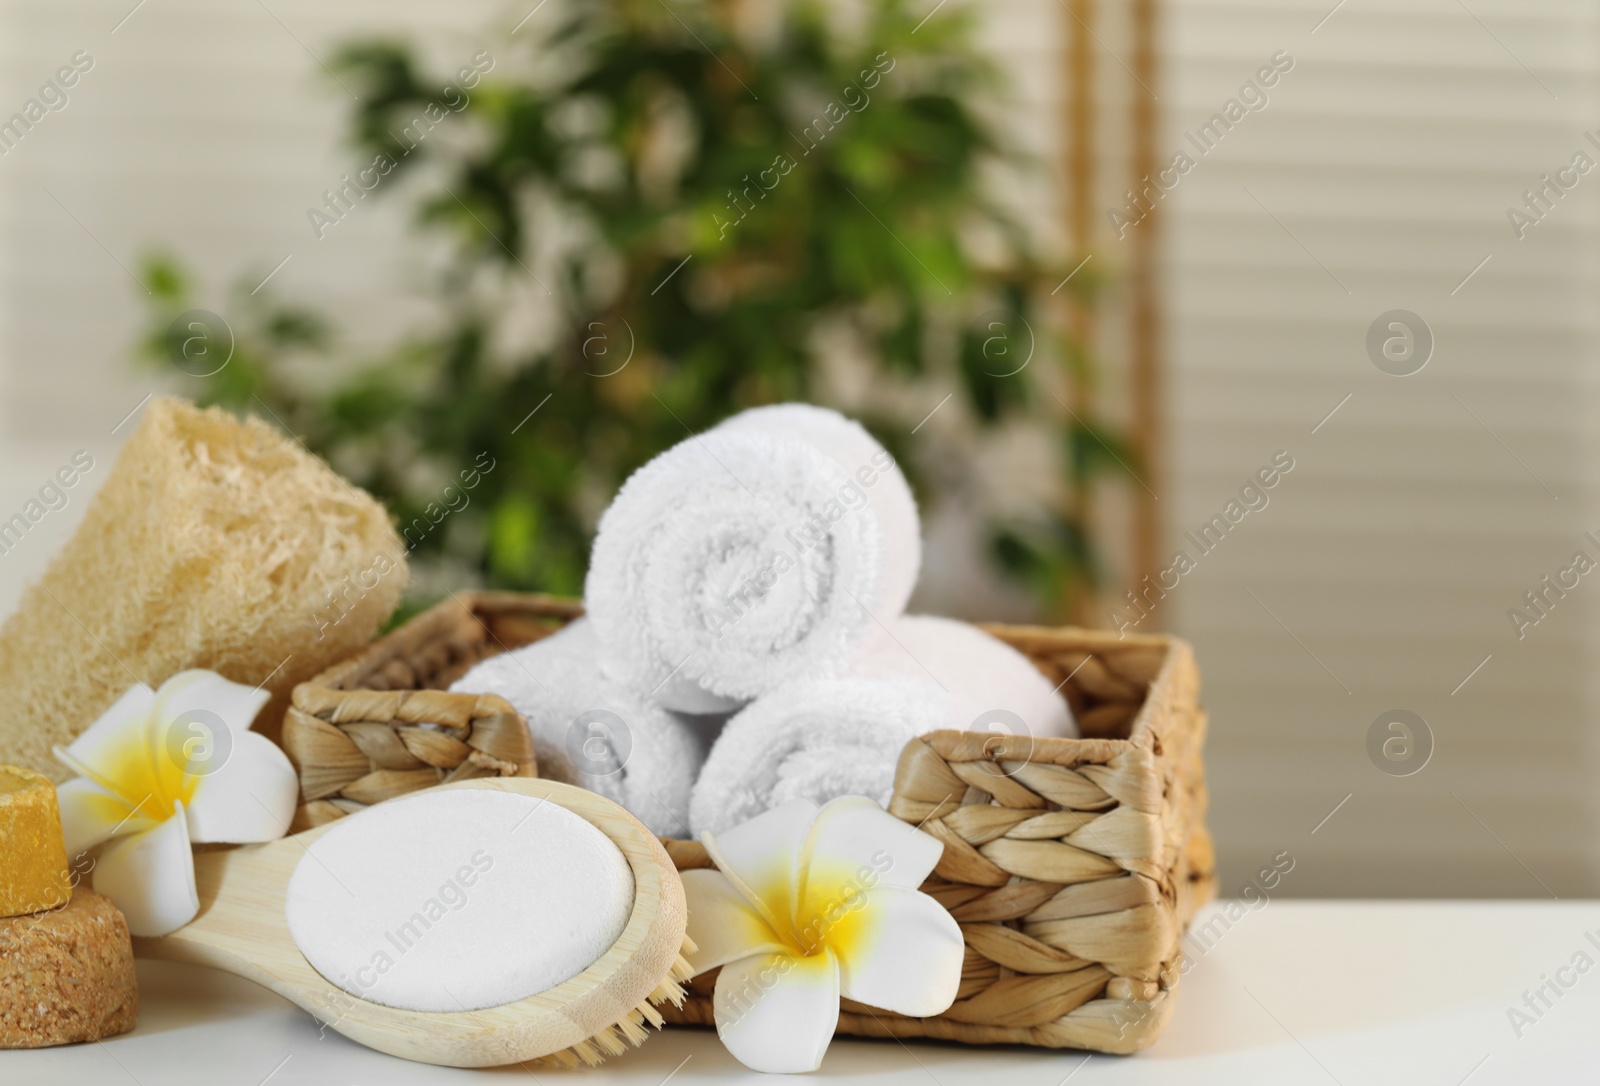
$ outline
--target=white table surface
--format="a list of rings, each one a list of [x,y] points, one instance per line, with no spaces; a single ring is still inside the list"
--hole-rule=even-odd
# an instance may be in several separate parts
[[[1600,949],[1584,935],[1600,928],[1600,902],[1318,902],[1277,900],[1248,912],[1195,961],[1181,983],[1176,1013],[1165,1035],[1147,1052],[1131,1057],[933,1043],[836,1039],[815,1079],[878,1086],[991,1086],[996,1080],[1033,1086],[1102,1084],[1423,1084],[1600,1083]],[[466,1071],[418,1065],[372,1052],[318,1026],[310,1016],[250,982],[196,967],[141,961],[141,1018],[135,1032],[101,1043],[27,1052],[0,1052],[0,1084],[38,1084],[332,1084],[336,1086],[517,1080],[530,1074],[520,1068]],[[674,1085],[773,1082],[736,1064],[708,1030],[671,1029],[597,1070],[537,1073],[539,1086],[577,1086],[579,1082],[658,1086],[671,1074]],[[1506,1012],[1583,951],[1596,966],[1587,974],[1564,973],[1574,984],[1518,1038]]]

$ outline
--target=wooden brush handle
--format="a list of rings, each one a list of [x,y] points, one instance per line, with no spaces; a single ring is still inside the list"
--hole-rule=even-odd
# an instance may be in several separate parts
[[[617,844],[629,864],[635,884],[633,911],[620,937],[600,959],[561,985],[506,1005],[465,1012],[415,1012],[384,1006],[345,992],[316,972],[293,941],[283,907],[289,880],[311,841],[337,827],[337,822],[273,843],[197,854],[195,861],[200,910],[193,922],[164,938],[135,940],[137,955],[202,965],[234,973],[269,988],[363,1045],[408,1059],[447,1066],[494,1066],[536,1059],[580,1045],[641,1007],[658,987],[670,980],[685,938],[686,907],[682,885],[668,855],[654,835],[613,801],[579,788],[545,780],[512,777],[478,779],[438,787],[495,789],[544,798],[584,818]]]

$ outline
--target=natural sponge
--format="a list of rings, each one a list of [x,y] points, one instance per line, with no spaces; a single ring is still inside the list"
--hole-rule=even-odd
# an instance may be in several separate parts
[[[7,712],[0,719],[0,762],[11,762],[62,780],[67,773],[50,755],[51,745],[69,743],[137,680],[153,687],[185,668],[207,668],[237,682],[266,685],[275,698],[257,720],[257,728],[275,736],[290,689],[368,641],[393,610],[408,580],[404,547],[380,504],[333,473],[325,464],[265,423],[167,398],[153,399],[74,535],[0,630],[0,688],[6,691]]]

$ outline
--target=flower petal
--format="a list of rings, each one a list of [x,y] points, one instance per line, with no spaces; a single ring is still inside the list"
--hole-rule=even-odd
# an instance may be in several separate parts
[[[766,920],[754,910],[737,889],[721,872],[709,869],[685,870],[681,875],[688,906],[688,936],[698,949],[688,957],[696,975],[730,962],[759,953],[782,953],[787,949]]]
[[[161,793],[188,806],[194,803],[198,784],[208,776],[219,773],[231,759],[236,748],[244,744],[254,717],[270,698],[269,692],[230,681],[211,671],[194,669],[173,675],[158,689],[146,731],[150,754]],[[207,837],[232,841],[257,840],[261,837]]]
[[[81,776],[87,777],[134,805],[151,791],[148,785],[151,771],[144,725],[156,695],[146,684],[139,683],[132,686],[89,727],[68,746],[54,748],[57,758]]]
[[[203,763],[215,768],[197,778],[191,805],[186,810],[189,838],[196,843],[250,843],[276,840],[286,833],[293,816],[299,792],[298,779],[284,752],[263,735],[247,731],[226,737],[211,736],[211,742],[232,742],[227,755]],[[191,766],[202,764],[191,758]]]
[[[926,1017],[944,1012],[954,1002],[961,978],[965,942],[960,927],[948,911],[933,898],[917,891],[890,887],[880,887],[866,892],[854,918],[831,929],[826,945],[839,959],[842,995],[861,1003],[911,1017]]]
[[[181,804],[178,813],[147,831],[119,838],[100,853],[93,872],[93,888],[111,898],[126,918],[131,934],[139,936],[163,936],[191,921],[197,913],[199,905],[191,848]]]
[[[100,760],[95,754],[105,742],[117,740],[129,722],[144,715],[155,702],[155,693],[142,682],[129,687],[121,697],[102,713],[100,717],[65,748],[67,753],[78,761],[94,765]]]
[[[138,808],[91,781],[80,777],[57,786],[57,795],[67,855],[70,860],[117,834],[142,832],[154,826],[157,820],[144,812],[148,805],[143,805]]]
[[[237,733],[247,732],[258,714],[271,698],[269,691],[231,681],[212,671],[193,669],[176,674],[163,683],[156,696],[159,704],[159,715],[164,723],[191,713],[203,713],[217,717],[231,730]]]
[[[884,811],[875,801],[861,796],[841,796],[825,804],[818,813],[804,845],[804,863],[808,869],[813,857],[825,857],[828,866],[858,869],[864,886],[884,885],[916,890],[937,865],[944,848],[943,842]]]
[[[791,914],[797,899],[803,846],[810,825],[817,812],[817,806],[807,799],[796,799],[770,809],[755,817],[718,835],[702,834],[702,840],[715,863],[777,929],[782,927],[780,918]]]
[[[717,979],[713,1001],[717,1031],[726,1048],[744,1065],[756,1071],[771,1073],[807,1072],[817,1069],[838,1025],[840,982],[839,965],[826,953],[804,957],[782,954],[756,955],[725,965]]]

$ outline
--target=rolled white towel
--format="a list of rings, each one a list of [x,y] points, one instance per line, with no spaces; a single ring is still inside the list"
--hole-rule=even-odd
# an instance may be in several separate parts
[[[931,683],[907,678],[877,679],[847,678],[804,681],[784,686],[760,698],[730,719],[711,749],[694,788],[690,806],[690,822],[695,834],[722,832],[788,800],[804,797],[820,804],[841,795],[865,795],[887,806],[891,795],[896,765],[905,742],[925,732],[954,726],[948,715],[950,700]]]
[[[891,455],[861,424],[833,410],[804,403],[787,403],[749,409],[720,423],[713,432],[738,432],[790,438],[808,443],[834,460],[860,490],[878,519],[884,542],[883,571],[875,612],[885,622],[903,612],[915,587],[921,564],[921,528],[916,502],[905,477]]]
[[[1023,654],[996,638],[967,623],[940,617],[907,615],[888,623],[847,670],[848,675],[864,677],[910,676],[935,682],[950,695],[952,717],[960,729],[1015,734],[1019,726],[1035,737],[1076,737],[1078,733],[1069,706],[1048,680]]]
[[[598,647],[591,624],[581,618],[542,640],[482,661],[451,686],[452,691],[495,694],[507,699],[529,723],[541,776],[590,789],[617,801],[659,836],[687,837],[689,794],[705,753],[693,721],[658,706],[623,683],[604,674],[598,664]]]
[[[865,643],[882,576],[882,533],[862,491],[833,460],[809,445],[792,439],[715,431],[685,441],[647,463],[626,481],[598,525],[584,598],[609,671],[668,708],[696,714],[726,711],[789,681],[839,674]]]

